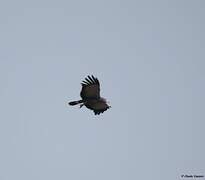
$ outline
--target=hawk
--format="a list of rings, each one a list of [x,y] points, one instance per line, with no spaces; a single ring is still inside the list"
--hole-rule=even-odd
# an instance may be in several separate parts
[[[87,76],[83,82],[82,80],[81,86],[82,84],[82,88],[80,94],[80,95],[82,99],[81,100],[69,102],[68,104],[72,106],[79,104],[80,104],[80,108],[85,105],[87,108],[93,110],[95,115],[100,115],[98,114],[102,113],[111,107],[111,106],[108,105],[106,99],[101,97],[100,96],[100,84],[98,79],[92,75],[93,76]]]

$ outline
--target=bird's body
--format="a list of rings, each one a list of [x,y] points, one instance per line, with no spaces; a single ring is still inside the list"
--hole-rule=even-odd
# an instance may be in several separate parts
[[[82,85],[82,89],[80,95],[82,99],[83,100],[69,102],[69,105],[75,105],[80,104],[80,107],[84,106],[84,105],[89,109],[93,110],[95,114],[96,115],[102,113],[111,107],[107,104],[107,103],[105,98],[100,97],[100,84],[98,80],[98,79],[93,76],[89,76],[80,84]]]

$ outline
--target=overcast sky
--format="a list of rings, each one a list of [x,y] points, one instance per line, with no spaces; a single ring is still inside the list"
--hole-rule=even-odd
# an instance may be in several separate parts
[[[78,0],[74,1],[64,0],[37,0],[33,1],[20,0],[1,1],[0,2],[0,134],[0,180],[140,180],[169,180],[180,179],[180,175],[205,175],[205,133],[204,129],[205,125],[205,70],[205,1],[181,0],[160,1],[114,0],[97,1],[93,0]],[[89,109],[68,106],[67,101],[78,100],[81,87],[80,83],[89,74],[94,74],[101,82],[101,95],[109,101],[112,108],[97,117]]]

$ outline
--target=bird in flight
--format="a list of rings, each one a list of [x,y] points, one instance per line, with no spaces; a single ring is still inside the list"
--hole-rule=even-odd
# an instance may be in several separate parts
[[[112,106],[109,106],[105,98],[100,97],[100,84],[98,79],[92,75],[93,76],[87,76],[83,82],[82,80],[81,86],[82,84],[82,88],[80,94],[80,95],[82,99],[77,101],[72,101],[68,103],[69,105],[73,106],[79,104],[80,104],[80,108],[84,106],[84,105],[89,109],[93,110],[95,115],[100,115],[98,114],[102,113],[111,107]]]

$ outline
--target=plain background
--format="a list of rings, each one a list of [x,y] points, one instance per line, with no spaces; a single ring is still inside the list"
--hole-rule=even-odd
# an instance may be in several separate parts
[[[103,1],[89,0],[68,1],[64,0],[52,0],[18,1],[10,0],[0,2],[0,134],[0,180],[83,180],[149,180],[167,180],[180,179],[182,174],[193,175],[205,175],[205,133],[204,129],[205,85],[204,74],[205,62],[205,22],[205,1],[181,0],[165,1],[107,0]],[[101,83],[101,95],[109,101],[112,108],[97,117],[93,112],[85,108],[69,107],[66,102],[73,100],[78,100],[81,87],[80,83],[89,73],[97,76]]]

